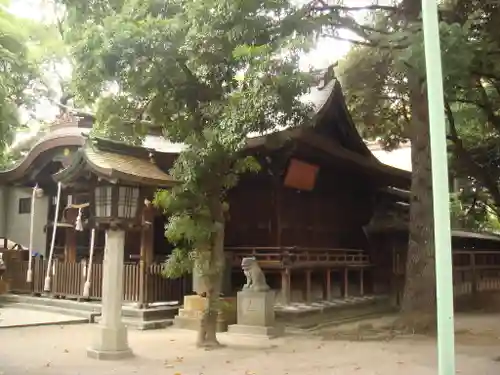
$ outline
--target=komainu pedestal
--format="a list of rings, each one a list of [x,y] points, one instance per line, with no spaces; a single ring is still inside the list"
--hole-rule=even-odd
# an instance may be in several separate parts
[[[178,315],[174,319],[174,327],[183,329],[198,330],[201,323],[201,319],[207,303],[207,298],[196,295],[189,296],[185,296],[183,308],[179,309]],[[226,332],[229,324],[233,324],[236,320],[234,316],[234,307],[232,307],[235,303],[234,298],[221,298],[221,310],[218,315],[217,324],[216,328],[217,332]]]
[[[264,291],[254,291],[250,289],[245,289],[237,293],[237,324],[230,325],[228,329],[229,333],[265,336],[271,338],[283,335],[283,328],[276,325],[274,308],[275,300],[275,294],[272,290]]]

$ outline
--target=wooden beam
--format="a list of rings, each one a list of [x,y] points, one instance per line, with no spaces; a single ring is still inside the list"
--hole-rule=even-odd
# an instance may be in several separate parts
[[[309,304],[312,300],[312,296],[311,277],[311,271],[312,270],[308,269],[305,271],[306,281],[306,300]]]
[[[364,269],[361,268],[360,271],[360,295],[363,296],[364,294]]]
[[[470,254],[470,263],[472,280],[471,281],[471,292],[473,295],[477,294],[478,288],[478,278],[476,266],[476,259],[475,255],[472,251]]]
[[[344,272],[343,293],[343,297],[346,298],[349,296],[349,291],[348,272],[348,268],[346,268],[345,267]]]
[[[65,233],[64,259],[64,262],[69,263],[76,263],[76,249],[77,245],[76,232],[75,228],[66,228]],[[68,223],[75,224],[78,214],[78,209],[71,208],[65,210],[63,216],[63,220]]]
[[[143,308],[147,307],[149,296],[148,289],[149,291],[148,278],[148,267],[152,264],[154,256],[154,227],[153,227],[155,211],[153,206],[144,207],[142,214],[141,243],[140,250],[139,273],[139,307]]]
[[[75,263],[76,261],[76,249],[77,245],[76,236],[76,232],[74,228],[66,228],[65,233],[64,259],[65,264],[66,263]]]
[[[290,304],[291,300],[291,270],[289,269],[285,269],[281,271],[281,289],[283,297],[283,301],[285,305],[286,305]]]
[[[326,272],[325,276],[326,288],[326,292],[325,299],[328,301],[332,300],[331,299],[331,269],[327,269]]]

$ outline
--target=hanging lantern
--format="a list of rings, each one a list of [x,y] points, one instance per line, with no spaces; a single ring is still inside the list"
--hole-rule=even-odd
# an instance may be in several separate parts
[[[35,188],[34,194],[36,198],[42,198],[44,196],[44,192],[42,188],[38,187],[38,184]]]
[[[95,186],[92,206],[94,219],[97,225],[124,226],[130,226],[137,223],[138,214],[141,197],[141,188],[108,183],[103,182]]]

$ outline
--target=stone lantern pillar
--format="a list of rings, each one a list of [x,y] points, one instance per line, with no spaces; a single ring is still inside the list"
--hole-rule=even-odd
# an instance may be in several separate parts
[[[127,329],[123,323],[121,315],[123,298],[123,280],[124,258],[125,229],[132,225],[137,218],[140,194],[140,189],[135,187],[128,187],[116,185],[106,185],[100,184],[95,188],[92,206],[94,213],[94,219],[97,225],[106,229],[106,236],[103,265],[102,296],[102,315],[91,346],[87,350],[87,355],[92,358],[106,360],[123,359],[133,355],[128,343]]]

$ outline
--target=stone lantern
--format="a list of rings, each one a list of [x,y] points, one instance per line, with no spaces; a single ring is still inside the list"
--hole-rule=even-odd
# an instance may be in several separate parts
[[[132,352],[128,345],[127,330],[121,318],[123,290],[124,246],[126,229],[138,224],[138,216],[141,199],[141,191],[139,187],[127,186],[106,182],[101,180],[93,189],[91,204],[92,219],[96,227],[106,229],[103,267],[102,294],[102,309],[101,320],[98,327],[98,332],[92,345],[87,351],[89,357],[100,359],[121,359],[131,356]]]
[[[91,207],[94,221],[97,226],[112,230],[123,229],[133,226],[139,223],[138,218],[138,210],[141,200],[140,191],[140,187],[126,186],[108,183],[101,183],[94,187]]]

